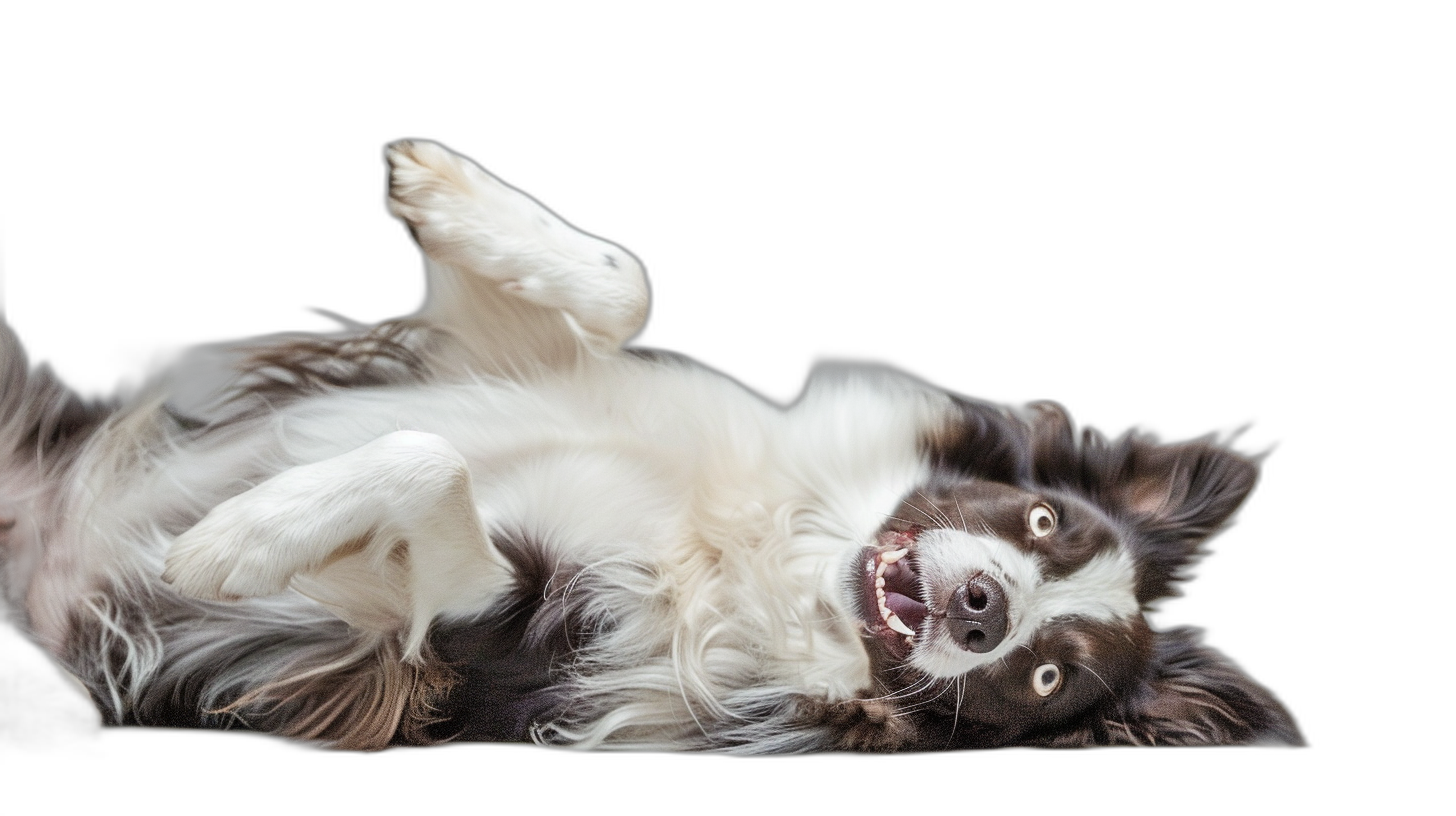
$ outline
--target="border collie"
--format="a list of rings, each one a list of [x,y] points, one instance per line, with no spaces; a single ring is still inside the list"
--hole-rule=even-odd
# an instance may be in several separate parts
[[[430,141],[401,141],[387,148],[390,211],[404,221],[424,254],[429,296],[415,315],[331,334],[279,336],[195,350],[127,400],[88,403],[27,361],[12,332],[0,324],[0,554],[11,613],[86,687],[108,723],[256,729],[356,750],[454,740],[524,740],[567,745],[773,752],[843,749],[885,751],[1027,745],[1291,743],[1302,740],[1292,718],[1270,694],[1186,628],[1154,632],[1145,617],[1249,494],[1258,463],[1212,437],[1170,445],[1136,432],[1111,439],[1075,426],[1050,402],[1014,409],[951,394],[886,368],[819,366],[793,405],[775,405],[684,357],[623,346],[644,323],[649,294],[642,265],[621,247],[581,231],[471,162]]]

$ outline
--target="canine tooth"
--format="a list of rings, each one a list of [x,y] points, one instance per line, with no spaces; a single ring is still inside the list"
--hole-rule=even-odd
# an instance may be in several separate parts
[[[900,634],[912,637],[915,633],[892,612],[889,613],[885,620],[889,627]]]
[[[909,548],[903,548],[882,554],[880,558],[883,565],[887,565],[896,563],[909,553]]]

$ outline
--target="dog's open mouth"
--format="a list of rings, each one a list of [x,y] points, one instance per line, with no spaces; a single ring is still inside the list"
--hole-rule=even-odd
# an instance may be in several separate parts
[[[927,614],[927,608],[922,599],[922,589],[913,554],[915,540],[920,530],[915,528],[909,531],[888,531],[879,535],[878,546],[867,550],[863,564],[864,619],[868,630],[898,659],[906,657],[914,646],[917,632]]]

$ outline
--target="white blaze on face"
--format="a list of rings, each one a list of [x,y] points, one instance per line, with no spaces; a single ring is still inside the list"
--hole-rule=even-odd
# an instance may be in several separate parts
[[[993,535],[978,535],[952,529],[927,530],[919,536],[915,549],[921,581],[932,609],[916,639],[920,646],[911,655],[910,664],[926,674],[948,679],[993,662],[1032,640],[1043,624],[1054,619],[1072,617],[1100,621],[1113,621],[1130,617],[1140,610],[1134,594],[1135,577],[1133,560],[1121,549],[1099,553],[1071,574],[1061,579],[1045,578],[1041,558]],[[1008,606],[1007,636],[994,650],[979,654],[964,650],[941,633],[931,632],[950,592],[982,571],[994,578],[1005,590]]]
[[[1140,610],[1135,595],[1135,570],[1133,562],[1126,552],[1120,549],[1114,551],[1099,553],[1075,572],[1063,579],[1043,582],[1032,595],[1028,618],[1041,622],[1058,618],[1075,617],[1099,621],[1119,620],[1135,614]]]

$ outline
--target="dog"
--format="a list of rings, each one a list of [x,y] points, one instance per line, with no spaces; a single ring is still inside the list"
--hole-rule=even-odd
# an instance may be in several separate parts
[[[81,400],[45,368],[31,368],[14,333],[0,325],[0,540],[5,595],[14,616],[87,689],[108,724],[255,729],[352,750],[464,740],[761,753],[831,750],[906,751],[1013,746],[1302,743],[1295,721],[1272,695],[1187,628],[1155,632],[1146,619],[1254,488],[1259,460],[1213,437],[1169,444],[1137,431],[1113,438],[1082,430],[1053,402],[1014,408],[953,394],[886,367],[819,365],[794,404],[779,406],[686,357],[627,345],[646,319],[649,292],[641,262],[620,246],[577,229],[535,200],[435,142],[401,141],[388,146],[389,205],[424,253],[427,301],[412,316],[324,335],[285,335],[196,349],[126,400]]]

